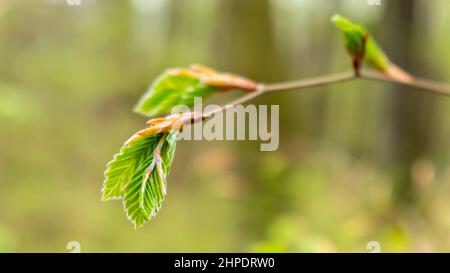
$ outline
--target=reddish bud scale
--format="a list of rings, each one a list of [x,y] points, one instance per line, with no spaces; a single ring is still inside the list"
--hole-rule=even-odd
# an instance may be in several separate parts
[[[197,64],[193,64],[188,68],[175,68],[168,71],[169,74],[184,76],[196,78],[205,84],[210,86],[217,87],[223,89],[241,89],[249,91],[253,91],[257,89],[257,84],[251,80],[241,76],[232,73],[224,72],[219,72],[211,68],[201,65]]]
[[[124,145],[126,146],[130,144],[144,136],[153,135],[161,133],[167,133],[173,131],[178,131],[182,130],[182,129],[185,124],[189,124],[197,120],[202,118],[202,114],[197,112],[186,112],[188,113],[183,113],[171,115],[166,117],[162,117],[151,119],[145,123],[150,126],[137,132],[126,141]]]

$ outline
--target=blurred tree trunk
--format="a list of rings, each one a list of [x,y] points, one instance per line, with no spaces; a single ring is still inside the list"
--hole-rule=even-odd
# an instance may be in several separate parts
[[[173,0],[169,0],[168,5],[168,26],[166,35],[165,40],[165,58],[166,62],[173,63],[172,66],[185,65],[189,65],[189,63],[184,63],[189,57],[194,50],[191,48],[186,46],[184,38],[192,31],[190,24],[190,18],[183,12],[185,9],[189,9],[189,5],[188,1]]]
[[[392,94],[390,97],[390,110],[387,114],[386,121],[391,121],[390,151],[392,155],[391,159],[399,169],[396,184],[394,190],[394,199],[400,203],[412,201],[415,196],[410,174],[411,167],[415,160],[427,155],[429,151],[430,138],[430,134],[433,123],[432,115],[436,97],[424,93],[414,92],[414,88],[398,86],[392,86]],[[386,42],[386,50],[392,61],[409,71],[413,74],[420,75],[421,67],[415,64],[422,63],[417,59],[421,56],[413,53],[414,40],[414,13],[415,1],[411,0],[405,0],[403,1],[386,1],[385,28],[387,37]]]
[[[218,51],[217,58],[221,66],[227,67],[227,69],[247,75],[253,79],[266,82],[275,79],[274,74],[277,69],[273,69],[276,60],[275,55],[274,43],[270,13],[270,4],[268,0],[222,0],[219,5],[217,30],[215,32],[214,48]]]
[[[276,59],[273,30],[270,11],[270,0],[221,0],[217,12],[218,16],[215,31],[216,36],[213,43],[213,49],[217,52],[216,57],[218,67],[226,67],[227,70],[242,74],[258,81],[268,82],[276,80],[278,75],[285,72],[277,65]],[[254,157],[255,151],[259,151],[259,142],[236,142],[235,156],[238,160],[238,166],[241,170],[243,175],[247,177],[245,187],[249,188],[251,195],[246,197],[244,201],[248,208],[242,210],[243,225],[256,238],[243,238],[248,240],[252,240],[261,236],[266,232],[266,228],[276,215],[283,209],[283,205],[287,202],[286,198],[279,196],[283,195],[276,183],[268,183],[265,176],[261,174],[262,157]],[[258,98],[257,102],[251,102],[256,104],[263,103],[268,98]],[[270,104],[267,100],[265,104]]]

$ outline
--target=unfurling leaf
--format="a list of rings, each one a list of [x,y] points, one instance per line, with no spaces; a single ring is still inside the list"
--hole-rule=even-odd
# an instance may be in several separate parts
[[[137,229],[154,216],[160,210],[162,202],[166,194],[166,178],[169,172],[172,162],[176,144],[176,132],[169,133],[160,133],[153,135],[147,135],[129,144],[124,146],[121,150],[108,165],[108,169],[105,173],[106,178],[104,182],[103,193],[103,200],[105,201],[114,198],[122,198],[124,207],[128,217]]]
[[[359,70],[361,61],[363,60],[370,66],[383,73],[400,81],[409,82],[414,79],[407,73],[391,62],[387,56],[374,40],[374,39],[364,27],[358,24],[354,23],[348,19],[340,15],[334,15],[332,18],[332,22],[341,30],[344,40],[344,44],[354,63],[355,70]]]
[[[146,123],[148,127],[137,132],[131,137],[126,141],[125,145],[129,144],[144,136],[157,134],[163,132],[178,131],[182,130],[184,125],[192,123],[194,120],[202,118],[202,114],[195,112],[187,112],[185,113],[174,114],[166,117],[154,118],[147,121]]]
[[[193,106],[195,97],[200,97],[204,98],[210,95],[215,91],[231,89],[239,89],[252,91],[258,88],[254,82],[243,77],[229,73],[222,73],[201,65],[192,65],[188,68],[177,68],[169,69],[156,79],[148,90],[141,98],[135,107],[134,111],[149,117],[162,115],[170,112],[174,106],[180,105]]]
[[[160,210],[162,202],[166,193],[166,178],[169,172],[175,149],[176,133],[161,133],[154,135],[147,135],[123,147],[121,150],[108,165],[108,169],[105,173],[106,178],[104,183],[102,199],[105,201],[114,198],[123,198],[123,203],[128,217],[137,229],[140,227]]]
[[[364,58],[365,41],[368,34],[364,27],[360,25],[352,23],[351,21],[346,18],[339,15],[334,15],[332,18],[332,22],[334,22],[336,26],[340,29],[343,35],[344,40],[344,44],[347,50],[351,57],[355,59],[360,58]]]
[[[169,172],[172,162],[176,144],[176,133],[164,133],[145,137],[131,144],[131,146],[147,141],[148,148],[141,161],[137,164],[134,172],[124,190],[123,197],[123,201],[128,218],[132,221],[136,228],[140,227],[155,215],[160,210],[162,202],[166,194],[166,178]]]
[[[167,185],[166,180],[168,174],[172,163],[176,145],[176,137],[179,131],[182,130],[184,125],[192,122],[193,120],[202,118],[201,113],[190,112],[172,115],[164,118],[158,118],[152,119],[147,122],[148,127],[136,133],[130,138],[126,142],[118,154],[115,155],[112,161],[108,163],[102,190],[102,200],[107,201],[113,199],[123,199],[123,204],[128,217],[137,229],[149,220],[160,210],[162,202],[166,194]]]

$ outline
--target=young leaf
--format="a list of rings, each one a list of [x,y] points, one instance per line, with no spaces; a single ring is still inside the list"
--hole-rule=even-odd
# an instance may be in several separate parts
[[[191,65],[190,68],[176,68],[167,70],[159,77],[155,81],[138,102],[134,109],[135,112],[148,116],[158,116],[164,114],[169,113],[174,106],[180,105],[193,106],[195,96],[204,98],[219,90],[223,90],[235,88],[247,90],[256,90],[256,84],[248,79],[229,73],[220,73],[210,68],[199,65]]]
[[[148,136],[147,138],[143,138],[133,143],[133,145],[124,145],[121,149],[119,153],[114,156],[113,160],[108,163],[108,167],[105,173],[105,178],[102,190],[102,200],[107,201],[113,199],[118,199],[122,198],[124,190],[130,180],[131,176],[136,170],[139,164],[144,158],[146,156],[146,152],[156,145],[159,139],[157,136]]]
[[[335,15],[332,17],[332,21],[341,31],[344,38],[344,44],[353,61],[355,70],[359,74],[360,64],[363,59],[367,64],[381,72],[386,74],[398,80],[407,82],[412,81],[412,77],[406,72],[400,69],[399,67],[392,63],[370,34],[363,26],[354,23],[348,19],[340,15]]]
[[[149,117],[154,116],[158,116],[170,112],[172,108],[177,105],[184,105],[191,106],[194,101],[194,97],[206,97],[216,90],[216,88],[206,85],[193,75],[180,73],[180,71],[172,70],[168,70],[164,74],[157,78],[148,91],[144,94],[135,107],[134,111]]]
[[[103,195],[102,199],[105,201],[115,198],[123,198],[123,203],[128,217],[135,227],[139,228],[159,211],[163,200],[166,194],[166,178],[169,172],[175,151],[177,131],[172,131],[149,135],[142,136],[125,145],[121,150],[108,165],[108,169],[105,173],[105,179],[102,191]]]
[[[176,143],[176,137],[179,131],[182,130],[184,125],[190,123],[194,120],[202,118],[202,114],[194,112],[175,114],[167,117],[151,119],[147,123],[148,127],[139,131],[129,138],[119,152],[108,165],[102,190],[102,200],[105,201],[122,198],[124,207],[128,217],[137,229],[141,226],[158,212],[165,196],[167,187],[166,180],[174,155]]]
[[[336,26],[340,29],[343,35],[344,40],[344,44],[348,52],[353,59],[356,59],[364,57],[365,41],[367,35],[367,31],[360,25],[352,23],[351,21],[344,17],[339,15],[334,15],[332,18],[332,22],[334,22]]]
[[[169,172],[170,168],[172,162],[176,144],[176,133],[167,133],[154,136],[146,136],[129,145],[133,146],[142,141],[142,140],[153,139],[148,142],[149,147],[141,160],[137,165],[124,191],[123,202],[128,217],[137,229],[141,226],[155,215],[160,210],[162,202],[166,194],[166,178]],[[154,145],[153,138],[158,139],[157,146]]]

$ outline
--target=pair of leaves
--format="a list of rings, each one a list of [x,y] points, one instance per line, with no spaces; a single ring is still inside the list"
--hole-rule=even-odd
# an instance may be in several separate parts
[[[103,194],[102,201],[122,198],[124,207],[128,217],[136,228],[140,227],[159,211],[166,192],[166,179],[173,159],[176,143],[176,136],[185,124],[197,119],[202,118],[201,113],[185,113],[152,119],[147,122],[148,127],[139,131],[129,138],[119,152],[108,165],[102,190]],[[193,106],[195,97],[204,98],[219,90],[240,89],[251,91],[256,90],[257,86],[254,82],[238,75],[218,72],[213,69],[199,65],[192,65],[188,68],[181,68],[169,69],[156,79],[148,91],[144,94],[135,107],[135,111],[146,116],[158,116],[170,112],[174,106],[180,105]]]
[[[218,72],[208,67],[200,65],[192,65],[188,68],[175,68],[166,70],[161,76],[159,76],[135,106],[134,111],[148,117],[157,116],[171,112],[173,107],[179,105],[185,105],[189,107],[193,105],[195,97],[206,98],[216,91],[232,89],[241,89],[251,91],[256,90],[256,84],[252,81],[240,76],[234,74]]]
[[[391,62],[387,56],[375,41],[373,37],[369,33],[366,28],[361,25],[354,23],[348,19],[340,15],[334,15],[332,18],[332,22],[339,28],[343,35],[344,40],[344,44],[347,50],[354,62],[358,63],[363,60],[370,66],[385,74],[398,80],[408,82],[412,81],[412,77],[407,73]]]
[[[149,127],[138,132],[131,137],[109,163],[105,175],[105,179],[102,191],[104,201],[121,198],[128,217],[137,228],[141,226],[159,211],[166,192],[166,180],[174,155],[177,133],[187,121],[203,117],[198,113],[188,113],[153,119],[148,122]],[[135,112],[148,116],[157,116],[169,113],[174,106],[180,105],[193,106],[195,97],[204,98],[219,90],[238,89],[253,91],[257,89],[256,83],[243,77],[229,73],[218,72],[208,67],[197,65],[193,65],[188,68],[181,68],[169,69],[156,79],[149,89],[142,97],[134,108]],[[365,28],[339,15],[335,15],[332,20],[343,33],[345,47],[355,63],[359,64],[355,67],[358,71],[360,62],[365,61],[374,68],[396,79],[404,81],[411,81],[412,79],[408,74],[393,64]]]
[[[166,194],[166,178],[170,169],[175,151],[177,130],[170,132],[162,132],[154,134],[142,135],[125,144],[121,149],[119,153],[115,155],[112,161],[108,163],[108,167],[105,173],[105,179],[102,191],[103,193],[102,200],[107,201],[113,199],[123,199],[123,205],[128,217],[137,229],[151,218],[160,210],[162,202]]]

